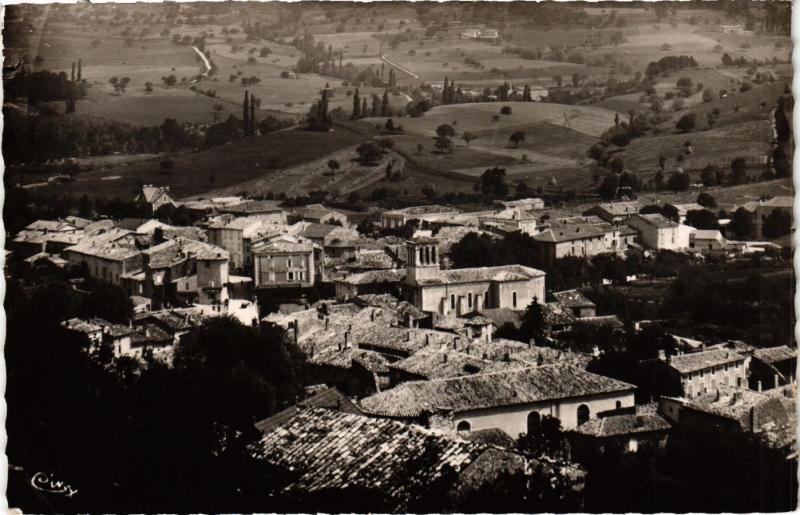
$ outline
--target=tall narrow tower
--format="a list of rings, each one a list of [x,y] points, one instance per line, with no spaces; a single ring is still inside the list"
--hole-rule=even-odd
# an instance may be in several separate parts
[[[416,238],[411,240],[407,241],[407,273],[406,282],[411,285],[416,285],[421,281],[437,277],[440,269],[439,241],[433,238]]]

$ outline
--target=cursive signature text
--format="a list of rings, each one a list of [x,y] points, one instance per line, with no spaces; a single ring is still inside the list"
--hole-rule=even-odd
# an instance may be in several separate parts
[[[31,478],[31,485],[36,489],[44,492],[61,494],[71,498],[79,491],[63,481],[57,480],[46,473],[42,472],[38,472]]]

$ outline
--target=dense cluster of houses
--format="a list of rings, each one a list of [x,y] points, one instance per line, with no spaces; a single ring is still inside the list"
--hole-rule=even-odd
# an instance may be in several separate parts
[[[447,253],[452,244],[471,231],[497,239],[518,231],[529,235],[544,263],[563,257],[665,249],[703,255],[756,251],[764,247],[729,241],[718,231],[698,231],[684,224],[686,213],[701,206],[673,205],[676,221],[659,214],[642,214],[639,202],[599,203],[577,216],[558,218],[543,217],[544,203],[538,198],[499,202],[494,208],[472,213],[434,204],[382,212],[379,224],[386,234],[416,222],[414,237],[367,237],[353,229],[353,215],[318,204],[286,209],[275,202],[229,197],[177,202],[166,188],[145,186],[135,199],[154,212],[165,204],[182,205],[199,216],[194,226],[172,226],[152,219],[86,220],[76,217],[32,223],[12,239],[10,254],[30,267],[68,267],[126,289],[137,312],[128,325],[113,324],[100,319],[63,321],[64,327],[87,335],[94,351],[108,343],[115,356],[143,357],[145,351],[169,361],[173,347],[208,316],[230,315],[247,325],[276,324],[285,328],[321,384],[305,399],[256,425],[265,434],[255,454],[298,473],[289,488],[304,491],[379,484],[393,511],[408,507],[414,484],[435,481],[447,470],[456,470],[459,484],[476,488],[501,471],[531,469],[530,461],[514,449],[514,439],[537,431],[545,417],[556,417],[571,436],[576,458],[587,452],[600,452],[612,440],[635,453],[644,440],[659,445],[674,431],[737,432],[747,435],[779,459],[794,460],[794,400],[796,348],[759,349],[734,341],[706,347],[702,342],[676,337],[679,353],[640,363],[641,372],[651,379],[659,399],[637,406],[634,385],[586,370],[589,362],[603,351],[595,346],[589,354],[496,337],[501,326],[519,327],[526,309],[535,302],[541,306],[547,336],[582,324],[622,325],[614,315],[598,316],[595,304],[577,290],[547,292],[544,271],[520,265],[451,269]],[[294,298],[266,316],[260,315],[257,294],[265,291]],[[569,461],[552,464],[552,473],[580,477],[580,467]],[[757,217],[788,206],[780,198],[754,207]],[[327,285],[329,295],[309,304],[303,292]],[[413,461],[423,450],[433,455],[425,464]]]

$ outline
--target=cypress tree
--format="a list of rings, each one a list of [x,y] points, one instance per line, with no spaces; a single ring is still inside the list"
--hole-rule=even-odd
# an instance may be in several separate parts
[[[78,61],[77,76],[77,80],[80,81],[82,80],[82,61],[80,58]]]
[[[372,117],[378,117],[380,114],[380,102],[379,98],[376,94],[372,94],[372,111],[371,113]]]
[[[353,119],[357,119],[361,117],[361,105],[359,95],[359,91],[357,87],[353,96],[353,110],[351,118]]]
[[[442,100],[445,104],[449,103],[449,82],[448,77],[445,77],[442,93]]]
[[[75,81],[76,73],[76,67],[75,62],[72,62],[71,73],[71,81],[73,82]]]
[[[249,136],[255,136],[255,128],[256,118],[255,114],[256,104],[256,100],[255,96],[251,95],[250,105],[249,126]]]
[[[339,57],[339,72],[342,73],[343,71],[343,51],[341,51]]]
[[[249,98],[249,94],[247,90],[245,92],[243,104],[243,118],[244,136],[248,136],[249,126],[250,105]]]
[[[368,106],[367,100],[365,97],[362,102],[361,115],[363,117],[364,117],[368,116],[367,112]]]
[[[381,112],[381,116],[386,117],[384,116],[388,116],[389,110],[389,103],[388,88],[384,93],[382,101]]]

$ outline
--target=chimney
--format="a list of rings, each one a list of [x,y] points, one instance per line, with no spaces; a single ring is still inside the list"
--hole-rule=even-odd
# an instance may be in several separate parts
[[[431,343],[431,336],[430,334],[426,334],[425,337],[425,341],[426,345],[430,345]]]
[[[759,380],[757,383],[757,391],[760,392],[762,391],[762,382]]]
[[[447,363],[448,357],[446,353],[445,352],[442,356],[442,363]]]
[[[596,345],[595,344],[592,348],[592,353],[593,357],[599,357],[600,353],[599,347]]]
[[[636,418],[635,423],[637,428],[640,428],[644,426],[644,417],[641,415],[636,415]]]
[[[295,344],[299,343],[299,322],[295,319],[292,325],[293,333],[293,335]]]
[[[662,361],[667,361],[667,359],[665,350],[661,349],[658,352],[658,359]]]
[[[329,317],[326,316],[324,319],[325,323],[325,330],[328,331],[329,329]]]
[[[349,330],[344,332],[344,347],[347,348],[351,347],[350,336],[350,332]]]
[[[503,356],[503,360],[504,362],[508,362],[510,361],[510,357],[508,352],[505,352]]]
[[[408,342],[411,340],[411,332],[409,331],[408,330],[405,334],[405,341]]]
[[[453,349],[457,349],[459,344],[460,344],[460,337],[457,336],[453,338]]]
[[[528,348],[532,348],[535,347],[535,339],[533,338],[531,338],[528,343]]]
[[[337,345],[338,350],[341,351],[342,349],[342,342],[338,342]]]
[[[406,315],[406,319],[407,327],[409,328],[413,328],[413,320],[410,314],[408,314]]]
[[[471,327],[467,327],[466,329],[466,333],[467,339],[472,340],[473,338],[473,332]]]
[[[779,386],[779,376],[778,374],[774,374],[774,388],[778,388]]]
[[[757,406],[750,407],[750,419],[751,425],[750,429],[752,433],[756,433],[760,431],[760,427],[759,423],[757,410]]]

